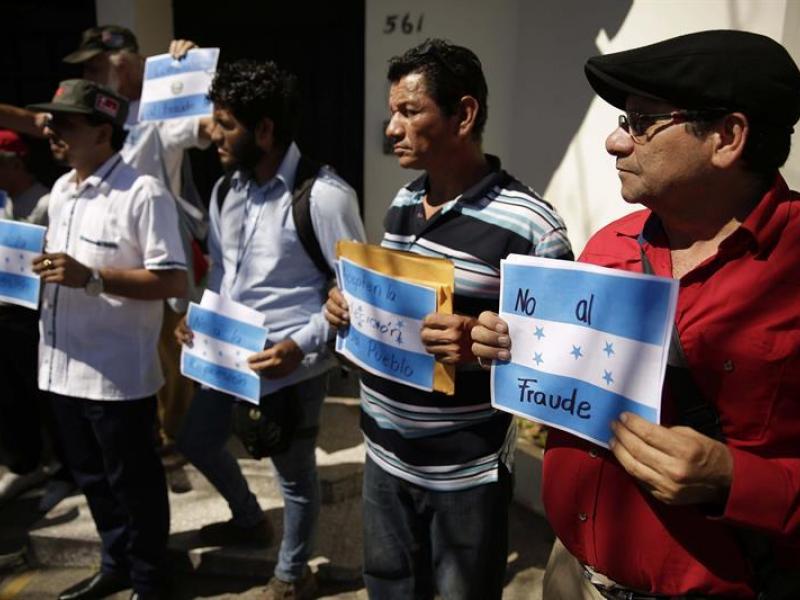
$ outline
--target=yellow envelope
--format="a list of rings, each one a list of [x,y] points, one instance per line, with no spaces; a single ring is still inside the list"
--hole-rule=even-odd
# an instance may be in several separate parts
[[[415,284],[428,286],[437,290],[437,312],[453,314],[454,266],[451,260],[421,256],[416,254],[388,249],[373,245],[344,240],[339,240],[336,247],[338,257],[346,258],[362,267],[372,269],[390,277]],[[436,360],[434,368],[434,390],[452,396],[455,389],[455,366],[445,365]]]

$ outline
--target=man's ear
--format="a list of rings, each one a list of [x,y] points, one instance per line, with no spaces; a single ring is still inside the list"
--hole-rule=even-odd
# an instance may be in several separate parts
[[[96,138],[98,145],[102,145],[108,143],[110,146],[113,132],[113,125],[109,123],[104,123],[96,128],[97,133]]]
[[[723,117],[719,126],[714,132],[714,145],[712,159],[712,164],[720,168],[728,168],[737,162],[741,157],[750,134],[749,121],[744,113],[734,112]]]
[[[274,146],[274,124],[273,120],[267,117],[263,117],[257,124],[254,134],[254,140],[257,146],[264,152],[270,152]]]
[[[477,100],[471,96],[465,96],[460,99],[456,114],[458,121],[457,125],[458,129],[458,135],[461,137],[467,137],[472,136],[474,130],[477,117],[481,108]]]

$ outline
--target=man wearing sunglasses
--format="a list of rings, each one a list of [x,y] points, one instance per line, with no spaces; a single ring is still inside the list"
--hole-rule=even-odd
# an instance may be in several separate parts
[[[543,497],[548,517],[558,538],[545,575],[544,599],[609,598],[799,598],[800,592],[800,331],[797,314],[800,291],[796,250],[800,226],[800,199],[777,172],[788,156],[792,128],[800,116],[800,71],[784,48],[767,37],[739,31],[709,31],[683,36],[641,48],[590,59],[585,66],[590,84],[602,98],[626,112],[606,141],[606,150],[616,158],[623,200],[647,207],[605,227],[590,240],[580,259],[591,264],[676,278],[681,284],[660,426],[625,412],[614,425],[610,452],[561,431],[551,430],[544,462]],[[507,360],[514,351],[505,325],[495,314],[483,313],[473,331],[474,353],[481,358]]]

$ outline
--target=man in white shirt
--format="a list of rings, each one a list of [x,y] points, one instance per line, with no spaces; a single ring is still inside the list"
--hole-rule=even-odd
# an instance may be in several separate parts
[[[46,130],[54,157],[74,168],[56,182],[51,192],[46,250],[32,265],[44,283],[40,324],[39,387],[50,395],[67,462],[90,507],[102,544],[101,571],[60,594],[59,600],[101,598],[132,585],[134,600],[159,598],[163,583],[162,572],[169,526],[169,511],[164,474],[153,441],[156,406],[155,393],[164,383],[156,352],[164,299],[186,294],[185,256],[180,241],[177,212],[166,188],[157,179],[139,173],[120,156],[128,103],[122,96],[86,80],[61,81],[52,102],[29,107],[54,115]]]
[[[183,243],[188,262],[189,278],[189,298],[198,300],[199,294],[195,286],[191,252],[193,240],[205,239],[207,229],[207,213],[191,179],[191,170],[185,158],[185,151],[192,148],[208,148],[213,124],[210,117],[196,117],[142,122],[138,120],[139,104],[143,83],[145,57],[140,54],[136,37],[129,29],[114,25],[105,25],[87,29],[83,33],[79,47],[63,59],[65,63],[82,65],[84,78],[106,86],[129,99],[130,107],[124,126],[128,133],[120,155],[140,172],[160,179],[172,193],[177,202]],[[172,332],[187,305],[184,299],[170,299],[170,310],[165,310],[158,350],[166,381],[158,396],[162,438],[168,447],[174,441],[194,392],[193,385],[179,373],[179,349],[174,343]],[[188,41],[176,40],[170,46],[171,54],[181,58],[194,44]]]

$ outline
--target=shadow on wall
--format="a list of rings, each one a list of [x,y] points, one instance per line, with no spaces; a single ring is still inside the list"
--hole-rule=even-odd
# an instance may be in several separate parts
[[[541,193],[545,190],[585,117],[594,95],[583,74],[583,66],[587,58],[600,53],[595,42],[602,29],[610,40],[617,34],[632,5],[632,0],[598,0],[588,3],[583,0],[542,0],[520,3],[515,97],[513,114],[517,116],[517,122],[513,123],[511,154],[507,163],[511,172]]]

